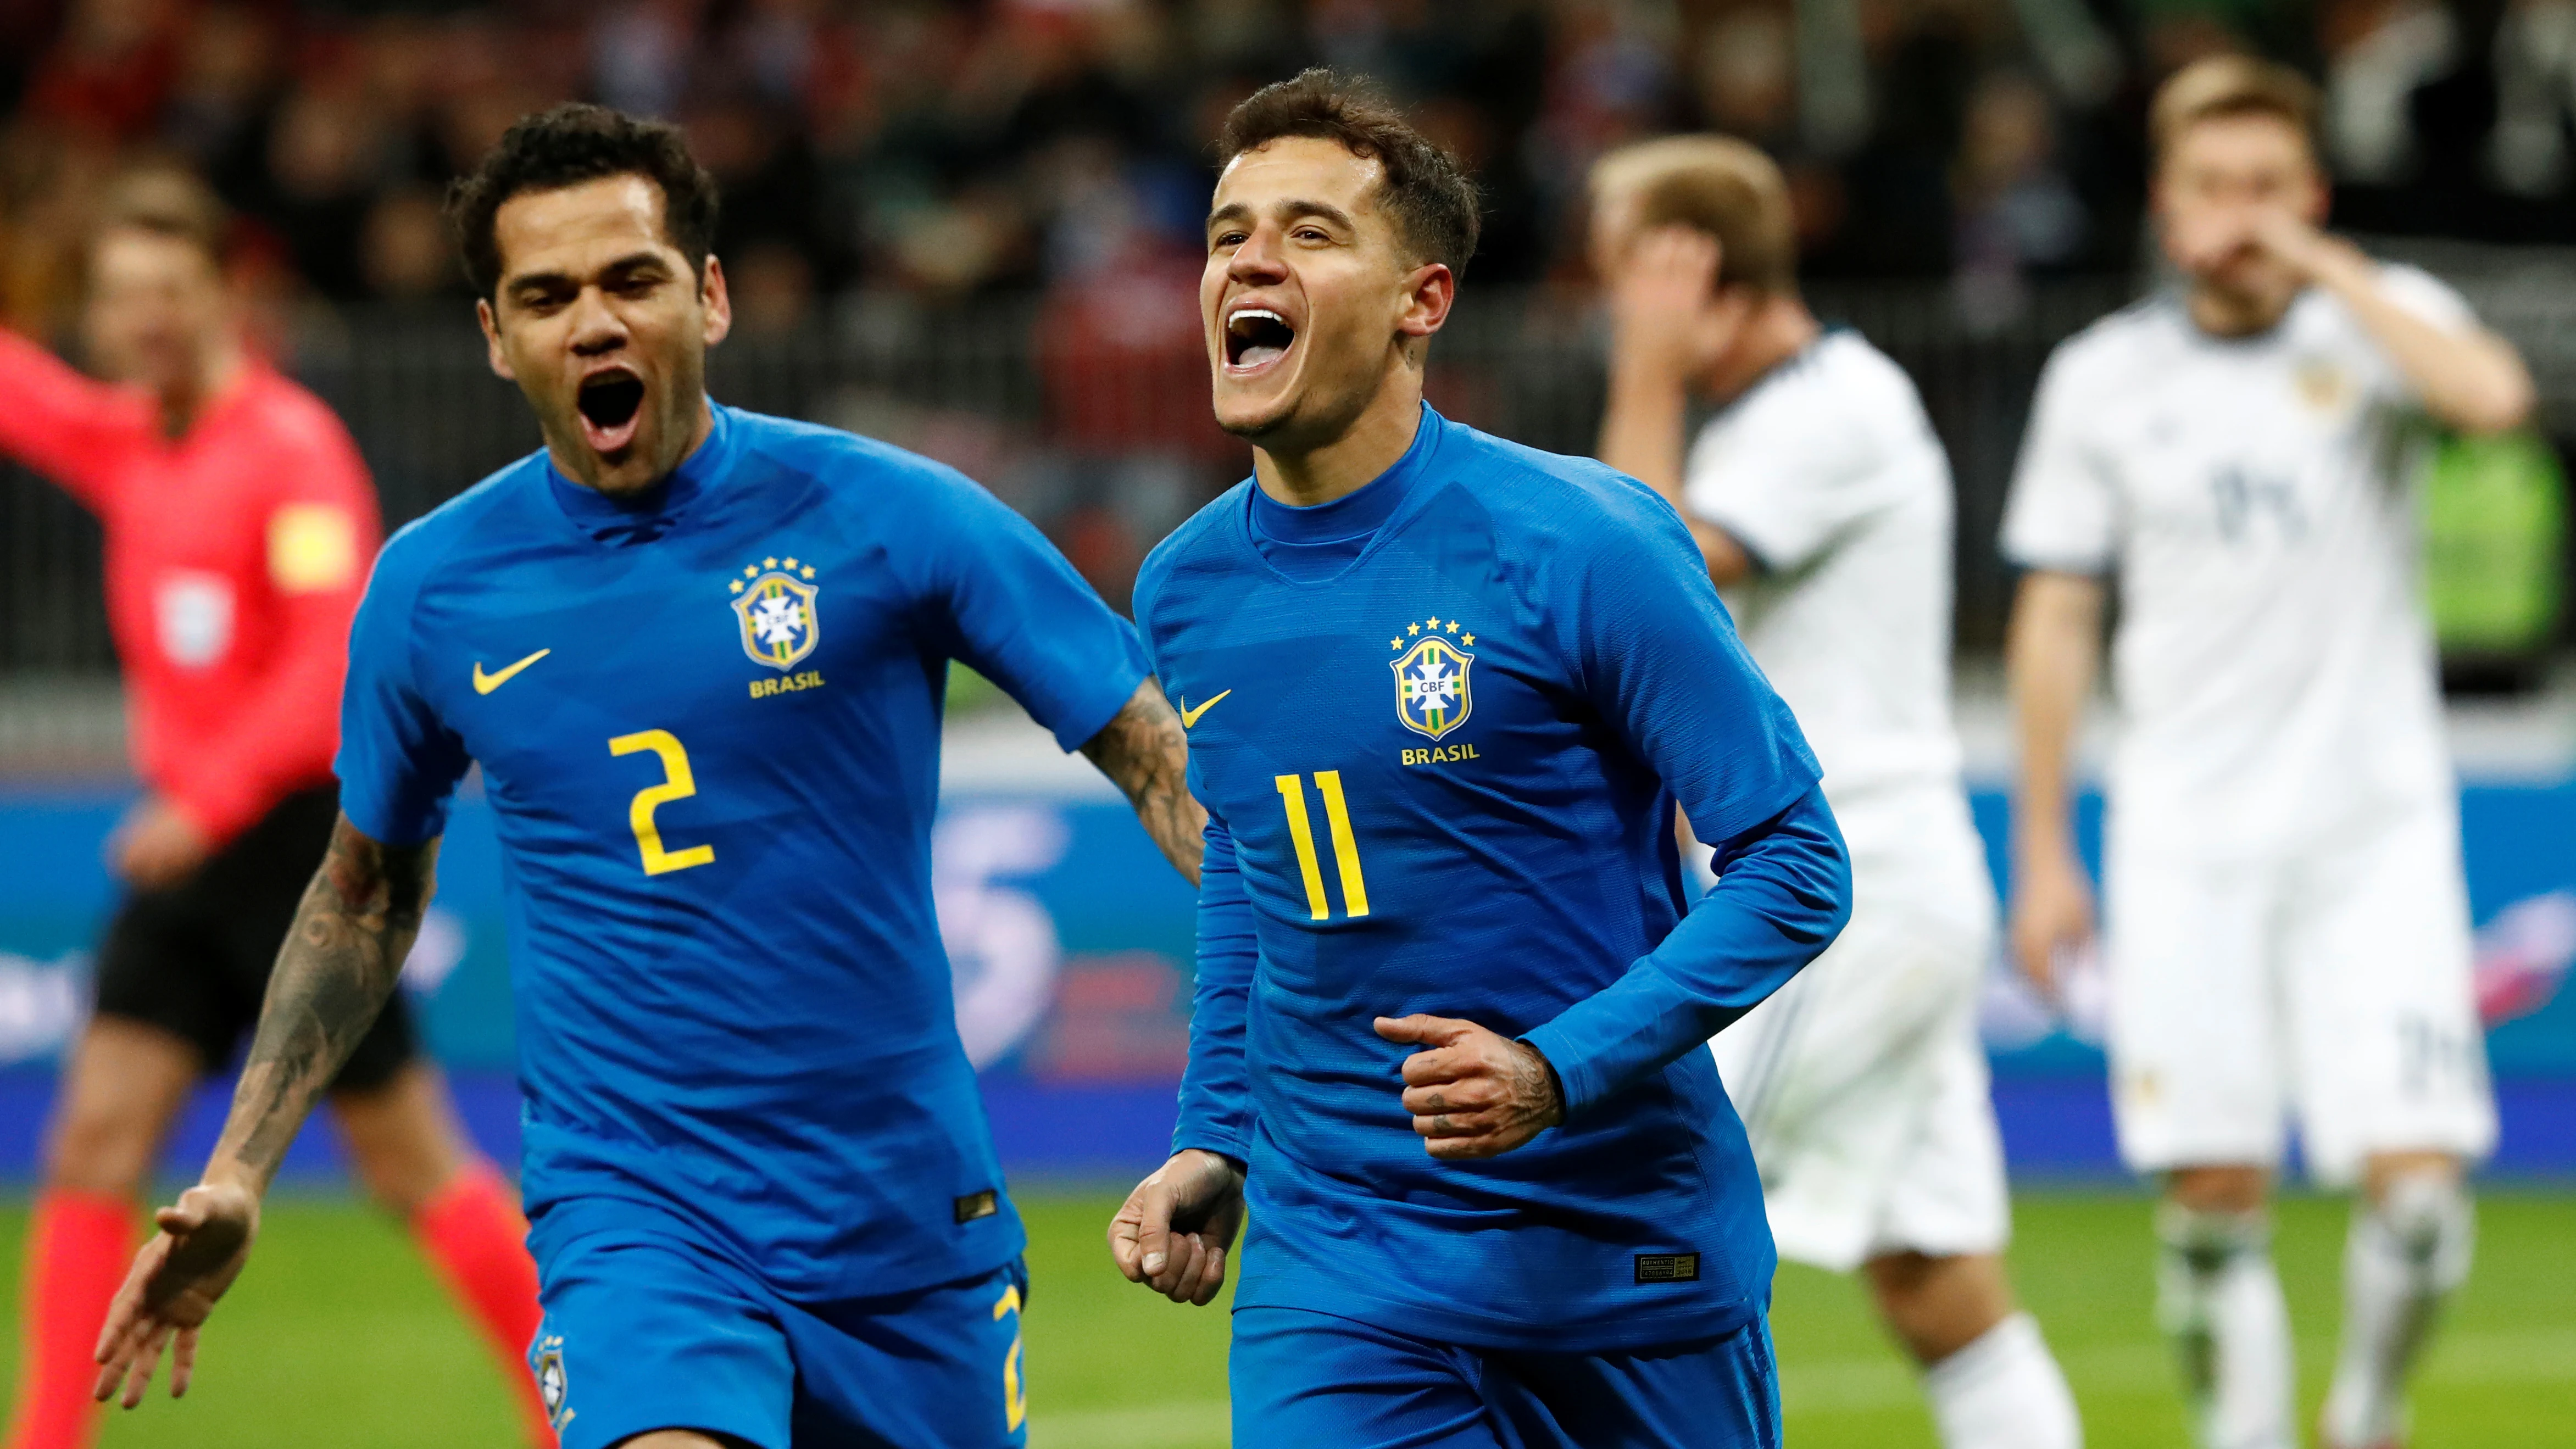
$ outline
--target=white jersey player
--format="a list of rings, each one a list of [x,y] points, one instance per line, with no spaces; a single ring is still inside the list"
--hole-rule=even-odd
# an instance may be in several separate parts
[[[1612,288],[1617,332],[1601,457],[1657,488],[1684,513],[1720,586],[1734,588],[1744,642],[1796,714],[1824,769],[1824,786],[1851,853],[1856,894],[1850,926],[1822,957],[1713,1044],[1726,1086],[1748,1129],[1781,1254],[1839,1272],[1864,1268],[1884,1317],[1919,1362],[1944,1443],[1952,1449],[2073,1449],[2082,1435],[2064,1378],[2030,1316],[2017,1311],[2000,1256],[2010,1231],[2004,1168],[1973,1011],[1996,929],[1993,892],[1964,798],[1949,696],[1953,499],[1946,460],[1906,375],[1854,332],[1821,330],[1798,296],[1786,194],[1777,169],[1755,148],[1720,138],[1679,136],[1605,157],[1594,175],[1596,261]],[[1721,406],[1684,455],[1685,412],[1694,395]]]
[[[2376,1449],[2401,1442],[2404,1381],[2439,1300],[2467,1271],[2473,1223],[2463,1167],[2490,1149],[2496,1129],[2471,987],[2469,923],[2430,631],[2417,598],[2408,473],[2431,423],[2482,431],[2519,425],[2533,397],[2522,363],[2448,289],[2416,270],[2380,266],[2315,229],[2327,202],[2310,139],[2313,93],[2294,72],[2240,56],[2200,61],[2169,81],[2154,106],[2155,214],[2183,286],[2104,320],[2060,347],[2044,374],[2005,520],[2005,552],[2026,569],[2008,645],[2023,746],[2015,857],[2014,947],[2037,981],[2091,931],[2090,904],[2067,824],[2067,748],[2098,663],[2105,576],[2117,574],[2122,602],[2113,665],[2123,728],[2110,771],[2106,883],[2114,1109],[2123,1155],[2135,1170],[2162,1175],[2160,1316],[2180,1348],[2202,1442],[2214,1449],[2291,1449],[2294,1367],[2283,1299],[2269,1254],[2267,1195],[2294,1117],[2310,1172],[2329,1185],[2363,1184],[2346,1255],[2344,1343],[2322,1430],[2328,1449]]]

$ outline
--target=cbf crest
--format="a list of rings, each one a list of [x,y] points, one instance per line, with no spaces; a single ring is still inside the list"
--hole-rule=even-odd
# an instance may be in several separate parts
[[[731,581],[732,607],[737,615],[743,647],[753,661],[782,671],[790,669],[813,652],[819,640],[815,568],[794,558],[771,557],[742,571],[742,577]]]
[[[560,1434],[574,1416],[568,1404],[568,1378],[562,1353],[563,1341],[561,1335],[545,1335],[534,1347],[529,1356],[543,1406],[551,1426]]]
[[[1398,717],[1407,729],[1436,740],[1463,725],[1472,713],[1471,671],[1476,657],[1461,646],[1473,646],[1474,634],[1461,632],[1458,620],[1443,621],[1435,617],[1419,624],[1407,623],[1405,636],[1389,641],[1401,653],[1390,663],[1395,679]]]

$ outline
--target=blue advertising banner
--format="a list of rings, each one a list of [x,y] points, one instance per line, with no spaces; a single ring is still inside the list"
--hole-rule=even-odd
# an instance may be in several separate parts
[[[1187,1039],[1193,897],[1116,800],[1035,790],[950,792],[934,840],[934,876],[943,933],[954,965],[961,1036],[981,1072],[1004,1159],[1017,1171],[1104,1177],[1159,1161]],[[2473,906],[2479,926],[2479,985],[2506,1124],[2498,1171],[2576,1174],[2576,993],[2560,993],[2576,941],[2576,784],[2470,786],[2461,799]],[[0,1179],[31,1173],[56,1058],[86,1011],[89,949],[116,900],[99,852],[127,797],[116,792],[0,793]],[[405,973],[432,1045],[453,1076],[472,1127],[498,1155],[515,1154],[516,1124],[502,876],[488,808],[470,798],[457,809],[441,861],[441,893]],[[2060,1174],[2115,1172],[2099,1042],[2099,982],[2079,972],[2063,1011],[2030,995],[1998,967],[1983,1013],[2007,1138],[2017,1171]],[[173,1170],[188,1170],[220,1122],[221,1092],[209,1087],[172,1148]],[[1989,790],[1973,800],[2000,877],[2006,801]],[[331,1145],[316,1133],[290,1168],[327,1169]],[[2087,800],[2082,818],[2088,849],[2098,840],[2099,802]]]

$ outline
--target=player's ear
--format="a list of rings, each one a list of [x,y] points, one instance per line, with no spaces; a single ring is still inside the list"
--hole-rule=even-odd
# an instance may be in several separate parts
[[[1428,262],[1417,268],[1408,276],[1404,310],[1398,319],[1397,332],[1408,338],[1428,338],[1443,326],[1454,302],[1457,284],[1455,274],[1444,263]]]
[[[704,261],[700,283],[700,298],[704,314],[703,338],[705,346],[712,347],[722,342],[730,332],[731,316],[729,294],[720,261],[711,253]]]
[[[477,319],[487,344],[487,359],[491,370],[501,379],[516,382],[515,374],[508,360],[500,339],[495,311],[489,298],[479,298],[476,304]]]

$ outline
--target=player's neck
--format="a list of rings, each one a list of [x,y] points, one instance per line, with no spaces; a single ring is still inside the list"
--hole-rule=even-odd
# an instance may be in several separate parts
[[[184,436],[212,400],[222,395],[238,376],[244,362],[241,346],[236,339],[226,336],[210,344],[191,373],[157,393],[164,436],[174,439]]]
[[[1422,397],[1421,372],[1407,365],[1393,371],[1352,425],[1325,443],[1300,451],[1255,445],[1255,484],[1274,500],[1295,507],[1313,507],[1352,493],[1382,475],[1406,455],[1420,426]]]
[[[2186,294],[2186,312],[2196,329],[2214,337],[2234,339],[2260,335],[2278,326],[2299,294],[2295,287],[2271,296],[2215,287],[2195,281]]]
[[[1703,382],[1704,391],[1717,403],[1732,402],[1775,368],[1813,345],[1823,329],[1801,299],[1794,296],[1772,296],[1748,319],[1736,343],[1723,354]]]

